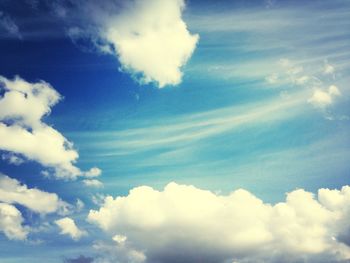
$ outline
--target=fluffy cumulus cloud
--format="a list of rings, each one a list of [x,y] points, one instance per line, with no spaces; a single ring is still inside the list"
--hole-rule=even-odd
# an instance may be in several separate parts
[[[143,81],[147,83],[153,81],[157,82],[160,88],[166,85],[175,85],[180,83],[182,77],[181,68],[191,56],[198,40],[198,35],[191,35],[186,25],[181,16],[185,5],[184,0],[152,0],[148,1],[138,0],[132,0],[119,15],[110,17],[105,23],[101,31],[102,37],[112,44],[115,49],[121,63],[125,69],[135,73],[141,73]]]
[[[92,47],[104,53],[112,54],[118,57],[124,71],[129,72],[142,83],[154,82],[160,87],[179,84],[182,79],[182,68],[187,62],[194,51],[199,38],[198,34],[191,34],[182,16],[185,6],[185,0],[155,0],[99,1],[89,1],[57,1],[53,7],[55,11],[69,26],[67,32],[74,42],[85,49],[86,42],[91,42],[86,48]]]
[[[308,262],[332,262],[350,259],[349,237],[350,221],[350,186],[345,186],[340,190],[320,189],[316,198],[312,193],[299,189],[287,194],[286,201],[272,205],[264,202],[249,192],[241,189],[237,190],[226,196],[217,195],[211,192],[189,186],[170,183],[160,192],[149,187],[143,186],[132,189],[128,196],[115,198],[108,196],[99,210],[91,210],[88,216],[88,221],[96,224],[113,238],[115,244],[110,246],[110,250],[129,255],[132,251],[139,256],[137,261],[156,262],[295,262],[299,261]]]
[[[64,214],[67,213],[70,206],[69,204],[63,201],[54,193],[50,193],[34,188],[29,188],[18,181],[0,173],[0,202],[11,204],[18,204],[23,206],[37,213],[44,214],[52,213],[56,212],[60,214]]]
[[[16,76],[13,80],[0,76],[0,138],[4,138],[0,143],[0,150],[10,152],[21,155],[30,160],[36,161],[49,168],[54,170],[56,176],[62,178],[74,178],[78,176],[97,176],[101,173],[97,167],[88,172],[82,172],[79,168],[74,165],[78,157],[77,151],[73,148],[73,144],[66,139],[63,135],[52,127],[42,122],[42,118],[46,115],[50,113],[52,107],[60,100],[61,96],[47,83],[42,81],[35,83],[30,83]]]
[[[25,240],[29,232],[27,228],[23,226],[22,225],[22,224],[24,220],[21,213],[20,212],[15,206],[9,204],[3,203],[0,202],[0,232],[3,232],[6,236],[8,238],[12,240]]]
[[[87,233],[87,232],[83,230],[80,230],[75,223],[74,220],[68,217],[65,217],[55,221],[56,225],[61,229],[61,234],[70,236],[74,241],[78,240],[82,237],[88,234]]]

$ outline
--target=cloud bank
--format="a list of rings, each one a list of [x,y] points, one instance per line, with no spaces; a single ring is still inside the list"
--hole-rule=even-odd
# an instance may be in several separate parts
[[[114,251],[123,251],[122,248],[128,247],[128,251],[137,251],[144,254],[144,261],[149,262],[293,262],[300,260],[307,262],[326,262],[350,259],[350,249],[344,240],[350,240],[348,235],[350,224],[350,186],[345,186],[340,190],[320,189],[316,198],[313,194],[300,189],[287,194],[286,201],[272,205],[264,202],[249,192],[242,189],[237,190],[226,196],[217,195],[213,193],[190,186],[170,183],[161,192],[146,186],[137,187],[131,190],[128,196],[114,198],[109,195],[99,210],[91,210],[88,216],[88,221],[97,225],[115,239]]]
[[[85,175],[89,177],[98,176],[101,172],[98,168],[94,168],[90,171],[84,172],[74,165],[78,157],[78,152],[73,148],[73,144],[69,141],[59,132],[52,127],[42,122],[42,118],[46,115],[50,114],[52,108],[61,98],[57,91],[51,87],[48,83],[42,81],[35,83],[30,83],[16,76],[12,81],[0,75],[0,138],[4,138],[0,143],[0,150],[6,151],[21,155],[30,160],[36,161],[46,167],[53,169],[57,178],[74,178]]]

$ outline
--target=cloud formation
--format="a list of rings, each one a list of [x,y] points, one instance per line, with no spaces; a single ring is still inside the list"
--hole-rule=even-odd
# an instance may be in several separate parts
[[[312,193],[299,189],[287,194],[286,201],[272,205],[264,202],[249,192],[242,189],[237,190],[226,196],[217,195],[213,193],[190,186],[170,183],[161,192],[146,186],[137,187],[131,190],[128,196],[115,198],[108,196],[99,211],[91,210],[88,216],[88,221],[95,224],[112,236],[125,238],[116,240],[115,250],[119,250],[121,245],[131,247],[136,251],[144,251],[146,262],[288,262],[294,262],[301,259],[307,262],[325,262],[350,259],[350,248],[342,241],[347,239],[341,235],[349,233],[350,205],[350,186],[345,186],[340,190],[319,189],[317,199]]]
[[[51,87],[48,83],[42,81],[35,83],[30,83],[17,76],[12,81],[0,75],[0,92],[4,95],[0,96],[0,138],[4,138],[0,143],[0,150],[11,152],[22,155],[28,159],[36,161],[46,167],[53,169],[57,178],[73,178],[86,175],[89,177],[100,175],[100,171],[97,167],[87,172],[82,172],[79,168],[74,165],[78,157],[78,152],[73,148],[73,144],[69,141],[59,132],[50,126],[42,122],[42,118],[46,115],[50,114],[52,108],[61,98],[57,91]]]
[[[61,219],[55,221],[56,224],[61,230],[60,234],[62,235],[66,235],[70,236],[73,240],[77,241],[78,240],[82,237],[87,235],[87,232],[78,228],[75,223],[74,220],[68,217],[65,217]]]
[[[60,214],[64,214],[68,212],[69,204],[63,201],[54,193],[50,193],[34,188],[28,188],[26,185],[22,184],[18,181],[0,173],[0,201],[9,204],[16,204],[24,206],[32,211],[37,213],[44,214],[52,213],[56,212]]]
[[[20,212],[15,206],[8,204],[4,203],[0,203],[0,232],[3,232],[6,236],[8,238],[12,240],[25,240],[29,232],[27,227],[22,226],[22,224],[24,220],[21,213]]]

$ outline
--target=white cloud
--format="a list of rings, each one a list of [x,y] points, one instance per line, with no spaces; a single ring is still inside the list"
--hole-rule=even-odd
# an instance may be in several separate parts
[[[78,157],[78,153],[73,148],[72,144],[68,142],[64,136],[56,130],[51,127],[44,124],[41,125],[32,130],[29,130],[17,124],[9,125],[0,122],[0,138],[6,138],[6,140],[0,140],[0,149],[21,154],[27,158],[38,162],[45,166],[54,168],[57,177],[61,177],[70,178],[75,177],[81,174],[79,169],[72,164]]]
[[[67,212],[70,205],[61,200],[55,193],[51,193],[45,192],[35,188],[29,188],[25,185],[20,184],[20,182],[7,176],[0,173],[0,202],[11,204],[18,204],[24,206],[33,211],[42,214],[57,212],[63,214]]]
[[[149,187],[143,186],[132,189],[128,196],[114,198],[110,196],[106,198],[104,203],[99,211],[91,210],[88,216],[88,221],[95,224],[112,236],[118,245],[127,244],[136,251],[144,251],[148,262],[226,262],[235,260],[239,262],[294,262],[302,259],[308,262],[321,262],[317,259],[327,258],[333,260],[350,259],[350,249],[343,241],[350,237],[340,237],[345,233],[349,233],[350,221],[350,186],[345,186],[340,190],[320,189],[316,199],[313,194],[300,189],[287,194],[286,201],[272,205],[265,203],[247,191],[239,189],[226,196],[217,195],[211,192],[189,186],[170,183],[161,191],[157,191]]]
[[[18,77],[17,77],[12,80],[7,79],[1,76],[0,81],[2,88],[5,92],[0,101],[0,120],[18,119],[18,123],[31,127],[39,126],[41,122],[41,118],[45,115],[50,113],[51,109],[62,97],[46,82],[30,83]]]
[[[4,233],[6,237],[12,240],[24,240],[26,239],[29,232],[29,228],[22,226],[23,220],[23,218],[20,212],[17,208],[12,205],[3,203],[0,203],[0,231]]]
[[[93,187],[102,187],[103,185],[104,184],[100,181],[95,179],[87,179],[83,180],[83,182],[86,186]]]
[[[320,89],[316,89],[313,94],[311,98],[307,101],[316,107],[323,108],[324,108],[332,104],[334,100],[334,98],[341,95],[340,91],[339,90],[335,85],[331,85],[326,91]]]
[[[328,92],[320,90],[315,90],[312,96],[308,101],[309,102],[315,106],[320,107],[325,107],[331,104],[332,104],[332,98]]]
[[[82,237],[87,235],[87,232],[83,230],[80,230],[76,225],[73,219],[69,218],[70,217],[66,217],[55,221],[56,224],[61,230],[60,234],[65,235],[69,235],[72,239],[76,241],[80,239]]]
[[[153,81],[157,82],[160,88],[166,85],[176,85],[180,83],[182,75],[181,68],[191,56],[198,40],[198,35],[191,35],[189,32],[185,23],[181,18],[182,12],[185,6],[184,0],[152,0],[148,1],[138,0],[133,0],[125,9],[122,13],[109,19],[106,23],[102,33],[102,36],[115,47],[117,53],[120,61],[125,69],[135,73],[141,73],[143,81],[147,83]]]
[[[86,175],[89,177],[99,175],[101,170],[94,168],[88,172],[83,172],[74,165],[78,157],[77,151],[73,149],[73,144],[66,139],[62,134],[50,126],[42,122],[41,118],[50,113],[52,107],[60,100],[60,96],[48,83],[44,82],[30,83],[16,76],[12,81],[0,75],[0,91],[4,92],[3,96],[0,96],[0,138],[6,138],[0,141],[0,150],[11,152],[22,155],[27,158],[38,162],[45,166],[54,170],[57,177],[64,178],[73,178]]]
[[[142,83],[154,82],[161,88],[167,85],[178,85],[182,79],[182,68],[187,62],[195,49],[199,36],[190,33],[185,22],[182,18],[182,13],[185,8],[185,0],[129,0],[127,1],[105,1],[101,3],[94,1],[84,1],[84,4],[61,4],[60,8],[70,15],[60,16],[66,20],[73,16],[78,18],[73,21],[66,21],[71,27],[66,31],[75,44],[84,48],[96,49],[101,52],[115,55],[119,60],[123,70],[129,72]],[[86,39],[90,39],[92,45],[86,46]]]

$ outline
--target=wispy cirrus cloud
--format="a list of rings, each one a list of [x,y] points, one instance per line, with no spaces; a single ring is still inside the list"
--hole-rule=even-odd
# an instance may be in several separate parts
[[[153,125],[149,125],[142,127],[136,128],[113,132],[100,132],[88,134],[84,133],[80,136],[96,136],[102,140],[96,140],[94,145],[106,150],[112,155],[125,155],[159,148],[170,147],[174,147],[195,144],[209,139],[216,136],[222,136],[247,127],[266,124],[267,122],[272,123],[297,116],[298,112],[296,109],[302,110],[305,105],[304,94],[301,92],[290,98],[291,97],[279,98],[274,98],[267,101],[248,104],[230,106],[220,109],[187,115],[179,116],[170,120],[157,119]]]
[[[254,80],[261,82],[264,78],[280,71],[280,65],[276,62],[283,58],[288,58],[298,65],[303,67],[311,76],[317,71],[326,73],[326,69],[321,66],[328,60],[328,70],[332,69],[335,73],[327,75],[333,76],[336,72],[338,87],[349,90],[346,86],[340,85],[347,83],[350,56],[349,49],[350,28],[349,19],[349,6],[347,2],[341,1],[337,2],[316,2],[306,4],[302,7],[297,4],[280,2],[268,9],[257,7],[253,8],[240,7],[223,10],[213,7],[213,10],[199,8],[187,17],[188,25],[202,35],[205,41],[201,50],[202,54],[215,51],[215,55],[211,56],[210,60],[202,59],[200,63],[192,64],[189,70],[197,73],[204,70],[212,78],[218,78],[233,82],[239,80],[250,81]],[[313,15],[309,16],[311,11]]]

